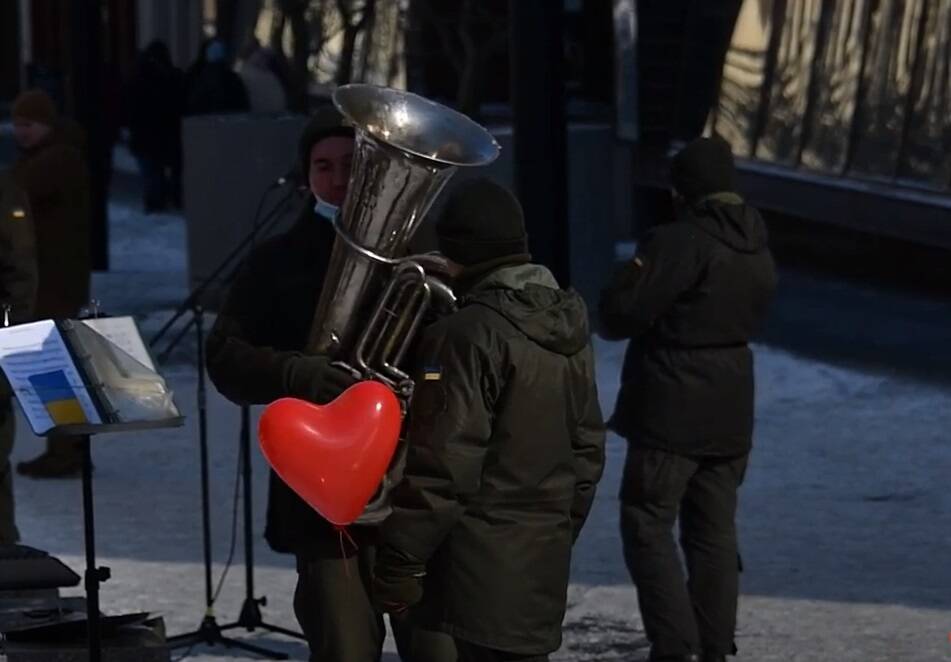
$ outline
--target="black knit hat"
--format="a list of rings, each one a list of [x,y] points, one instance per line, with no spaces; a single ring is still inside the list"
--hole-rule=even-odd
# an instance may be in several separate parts
[[[521,205],[511,192],[488,178],[479,178],[465,181],[458,185],[449,197],[435,227],[440,252],[452,261],[465,266],[478,264],[509,256],[523,255],[528,252],[527,237]]]
[[[675,190],[689,202],[693,203],[708,195],[721,192],[734,191],[734,177],[735,171],[733,155],[729,144],[721,136],[715,135],[709,138],[703,137],[693,140],[674,156],[671,167],[671,182]]]
[[[328,104],[317,109],[302,132],[298,145],[300,170],[305,183],[309,177],[310,155],[313,146],[322,139],[335,136],[354,137],[354,128],[347,123],[343,115],[332,105]]]

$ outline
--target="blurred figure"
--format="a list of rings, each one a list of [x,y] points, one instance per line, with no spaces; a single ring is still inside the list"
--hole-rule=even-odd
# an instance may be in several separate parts
[[[646,635],[651,644],[650,660],[660,662],[722,662],[735,652],[739,559],[735,519],[739,487],[743,480],[752,443],[754,399],[753,355],[747,343],[762,321],[776,286],[775,265],[768,246],[766,227],[759,213],[734,192],[734,162],[729,143],[717,137],[695,139],[673,158],[671,177],[678,217],[653,229],[632,261],[621,270],[601,295],[602,335],[616,339],[631,338],[623,366],[621,387],[610,427],[630,442],[621,487],[621,530],[626,563],[636,588]],[[688,573],[686,581],[671,530],[679,518],[681,547]]]
[[[17,323],[31,320],[37,284],[34,230],[26,195],[16,187],[11,177],[6,173],[0,173],[0,303],[3,307],[4,322]],[[11,468],[9,458],[15,438],[14,417],[12,408],[13,394],[5,377],[0,372],[0,545],[14,544],[20,539],[15,523],[14,498]]]
[[[206,63],[206,52],[213,39],[209,38],[204,38],[199,47],[197,56],[193,62],[186,67],[184,74],[184,82],[186,94],[194,85],[195,81]]]
[[[248,94],[251,113],[280,113],[287,109],[286,93],[283,85],[276,73],[275,56],[272,49],[261,47],[255,40],[246,56],[236,69],[241,78]]]
[[[12,171],[16,185],[25,193],[32,213],[35,232],[38,281],[35,315],[38,319],[75,317],[88,300],[91,270],[89,192],[89,174],[84,155],[84,133],[75,121],[58,117],[53,101],[41,90],[22,92],[12,107],[14,134],[20,153]],[[81,467],[80,437],[59,437],[48,440],[47,451],[36,459],[17,465],[18,473],[37,477],[77,476]]]
[[[184,102],[184,75],[172,62],[168,48],[163,42],[156,40],[149,44],[139,57],[135,70],[128,83],[126,93],[127,121],[130,133],[130,148],[138,162],[144,182],[143,204],[146,212],[162,211],[169,207],[181,208],[182,196],[181,180],[182,166],[181,122]]]
[[[249,110],[248,93],[240,77],[229,67],[226,45],[220,40],[214,39],[207,44],[195,65],[189,72],[188,88],[186,92],[186,115],[217,114],[245,112]]]

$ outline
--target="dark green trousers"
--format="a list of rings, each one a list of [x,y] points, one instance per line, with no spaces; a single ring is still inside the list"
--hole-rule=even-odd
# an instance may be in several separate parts
[[[459,640],[456,643],[459,655],[458,662],[549,662],[549,655],[523,655],[505,652],[480,646]]]
[[[621,488],[621,529],[625,560],[636,588],[643,624],[655,657],[701,652],[731,654],[736,652],[734,641],[739,584],[739,557],[735,519],[738,489],[746,471],[748,455],[731,458],[707,458],[687,457],[660,450],[632,445],[628,452]],[[687,576],[685,580],[672,530],[679,516],[680,544],[686,562]]]
[[[328,555],[316,558],[298,558],[298,580],[294,600],[295,615],[310,646],[311,662],[379,662],[386,633],[383,615],[374,610],[370,596],[371,576],[377,547],[362,542],[356,554],[345,559],[339,556]],[[402,662],[458,662],[453,639],[447,634],[419,629],[410,616],[389,618]]]
[[[19,541],[19,534],[15,524],[13,483],[12,478],[12,469],[10,461],[15,436],[14,417],[11,398],[7,396],[0,396],[0,544],[13,544]]]

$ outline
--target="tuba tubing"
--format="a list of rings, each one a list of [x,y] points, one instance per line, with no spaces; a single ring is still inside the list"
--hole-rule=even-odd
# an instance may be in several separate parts
[[[330,356],[360,379],[375,379],[389,386],[399,398],[405,411],[413,395],[414,383],[402,364],[426,316],[433,310],[452,310],[456,301],[451,289],[437,274],[445,271],[445,260],[436,254],[406,256],[408,244],[430,207],[458,168],[487,165],[497,158],[500,147],[488,131],[461,113],[409,92],[364,84],[341,85],[333,94],[334,104],[355,128],[355,149],[346,199],[333,223],[337,236],[305,350]],[[401,443],[379,491],[356,523],[369,524],[380,522],[389,514],[388,493],[402,472],[406,445]]]

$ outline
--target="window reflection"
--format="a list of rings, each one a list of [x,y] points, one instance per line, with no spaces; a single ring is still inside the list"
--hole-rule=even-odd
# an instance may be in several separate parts
[[[738,154],[791,167],[801,168],[828,174],[884,179],[895,183],[949,190],[951,181],[951,0],[744,0],[723,69],[718,101],[711,117],[710,125],[730,140]]]

